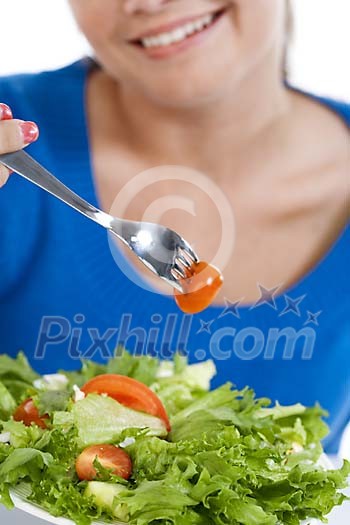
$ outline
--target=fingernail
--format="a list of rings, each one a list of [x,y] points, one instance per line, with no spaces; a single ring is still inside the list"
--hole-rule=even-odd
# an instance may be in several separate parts
[[[9,120],[13,118],[12,112],[10,108],[7,104],[1,103],[0,104],[0,120]]]
[[[24,143],[27,144],[34,142],[38,138],[39,134],[39,130],[37,125],[33,122],[29,121],[25,121],[25,122],[20,123],[20,127],[23,137]]]

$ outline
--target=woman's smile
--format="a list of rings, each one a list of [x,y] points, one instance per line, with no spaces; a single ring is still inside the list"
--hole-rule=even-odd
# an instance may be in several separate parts
[[[213,30],[219,26],[219,22],[224,18],[228,11],[228,7],[224,7],[200,16],[189,17],[154,28],[130,40],[129,43],[151,59],[164,59],[175,55],[192,47],[200,44],[213,33]]]
[[[274,75],[268,76],[280,87],[279,76],[282,59],[281,53],[285,38],[285,4],[279,0],[190,0],[138,0],[128,1],[102,0],[70,0],[79,26],[92,46],[97,62],[102,63],[116,81],[124,97],[126,92],[139,93],[139,100],[158,101],[156,105],[181,108],[197,108],[201,106],[208,110],[207,101],[216,101],[226,94],[232,103],[237,103],[234,94],[236,83],[255,75],[257,62],[264,71],[270,70]]]

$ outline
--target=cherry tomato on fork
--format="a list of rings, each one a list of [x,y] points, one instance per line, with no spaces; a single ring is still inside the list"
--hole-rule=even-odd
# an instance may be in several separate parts
[[[174,291],[175,300],[178,306],[184,313],[191,314],[199,313],[207,308],[213,301],[223,284],[223,277],[219,270],[213,266],[203,261],[194,264],[187,272],[187,277],[180,281],[183,287],[184,293],[182,293],[177,290]]]
[[[163,420],[168,431],[171,429],[169,419],[165,409],[161,401],[155,393],[143,383],[129,377],[115,374],[104,374],[96,377],[87,382],[81,389],[86,395],[91,394],[106,394],[123,405],[134,410],[147,413]]]

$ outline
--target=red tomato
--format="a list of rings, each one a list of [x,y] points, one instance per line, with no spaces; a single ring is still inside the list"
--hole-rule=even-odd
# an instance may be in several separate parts
[[[96,477],[96,471],[94,467],[94,463],[97,458],[101,465],[105,468],[111,470],[113,474],[126,479],[130,478],[132,471],[132,463],[128,454],[123,450],[113,445],[94,445],[85,449],[79,456],[76,461],[76,471],[80,480],[93,481]]]
[[[182,279],[181,282],[184,292],[185,293],[181,293],[177,290],[174,291],[175,300],[180,309],[184,312],[190,314],[198,313],[206,309],[212,303],[223,284],[223,277],[219,270],[218,270],[213,266],[201,261],[201,262],[194,264],[189,271],[186,279]]]
[[[19,422],[23,422],[27,426],[31,426],[32,422],[38,426],[43,429],[47,428],[45,421],[49,416],[45,415],[40,417],[39,412],[32,399],[30,397],[20,405],[16,410],[13,416],[14,420]]]
[[[144,384],[134,379],[124,376],[113,374],[99,375],[85,384],[82,390],[86,395],[93,393],[102,394],[106,394],[120,403],[125,406],[138,411],[144,412],[162,419],[166,425],[167,430],[170,431],[171,427],[166,411],[161,401],[155,393]]]

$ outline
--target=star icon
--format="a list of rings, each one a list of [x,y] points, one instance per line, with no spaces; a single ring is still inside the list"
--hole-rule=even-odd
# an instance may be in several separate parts
[[[257,301],[251,308],[251,310],[258,307],[266,304],[275,310],[277,310],[276,299],[275,301],[275,296],[278,290],[280,289],[281,285],[279,285],[270,289],[268,289],[263,286],[259,283],[258,282],[258,286],[260,293],[260,297]]]
[[[221,318],[225,316],[230,314],[239,319],[241,318],[238,308],[240,304],[243,300],[243,298],[235,302],[233,302],[225,298],[225,302],[226,306],[219,316],[218,318]]]
[[[304,295],[299,297],[295,299],[292,298],[287,295],[284,295],[286,305],[284,309],[280,314],[280,316],[282,316],[288,313],[293,313],[299,317],[301,317],[301,314],[299,306],[306,296],[306,294]]]
[[[197,334],[204,333],[204,332],[209,334],[213,333],[211,331],[211,327],[214,321],[214,320],[208,322],[201,319],[200,320],[200,325],[201,325],[198,331],[197,330]]]
[[[322,311],[316,312],[318,313],[313,313],[309,311],[307,311],[308,318],[304,324],[304,325],[313,324],[317,326],[319,326],[318,318],[319,318],[322,313]]]

